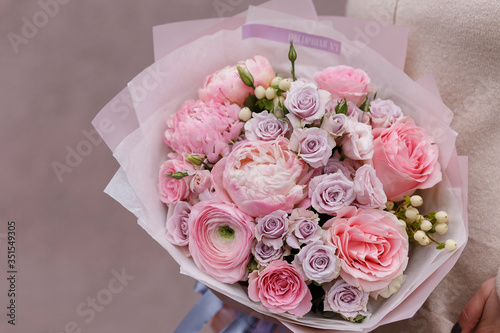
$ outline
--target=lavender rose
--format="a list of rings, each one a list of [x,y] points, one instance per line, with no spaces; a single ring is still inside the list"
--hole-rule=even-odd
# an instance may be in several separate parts
[[[289,225],[290,233],[286,240],[286,243],[293,248],[299,249],[302,244],[308,244],[320,239],[322,235],[322,230],[318,223],[319,219],[318,215],[311,211],[304,209],[298,208],[293,210],[289,218],[290,227]]]
[[[166,239],[171,243],[178,246],[187,246],[189,241],[188,225],[188,221],[189,215],[191,211],[192,206],[187,202],[179,201],[176,203],[169,205],[166,223]]]
[[[334,173],[340,170],[348,179],[352,180],[354,177],[356,172],[356,168],[352,160],[348,159],[340,160],[340,154],[336,151],[333,155],[328,161],[326,165],[323,169],[323,174],[329,174]]]
[[[322,122],[320,128],[324,130],[330,134],[336,137],[342,136],[346,131],[346,126],[347,116],[343,114],[333,114],[327,113],[324,117]]]
[[[386,194],[383,190],[383,185],[376,175],[375,171],[371,165],[366,164],[356,170],[356,174],[354,178],[354,190],[356,194],[356,201],[355,206],[366,208],[384,208],[387,200]]]
[[[258,264],[262,267],[266,266],[273,261],[282,260],[284,255],[283,247],[276,249],[274,247],[266,245],[264,242],[260,242],[254,241],[253,245],[251,250],[254,257]]]
[[[288,226],[289,224],[286,212],[282,210],[278,210],[271,213],[260,218],[256,218],[257,224],[255,230],[255,236],[258,241],[262,241],[266,245],[271,246],[275,249],[279,249],[283,244],[283,240],[286,236],[288,232]]]
[[[347,111],[346,116],[353,118],[359,122],[369,124],[370,120],[370,116],[369,116],[368,112],[365,112],[356,106],[353,102],[349,100],[339,99],[338,98],[332,100],[326,107],[327,113],[336,114],[335,109],[339,103],[345,102],[347,107]]]
[[[325,293],[324,308],[325,311],[332,311],[338,313],[348,320],[352,321],[359,315],[368,316],[367,305],[369,293],[350,285],[341,279],[338,279],[329,289],[326,285]]]
[[[403,114],[400,107],[395,104],[392,100],[384,100],[377,98],[370,103],[370,112],[371,124],[373,128],[387,128],[391,126],[397,120],[403,117]]]
[[[350,205],[355,200],[354,183],[345,176],[341,171],[337,171],[336,173],[317,176],[311,179],[309,186],[309,197],[311,200],[311,205],[317,212],[332,215],[336,214],[336,212],[345,207]]]
[[[255,140],[270,141],[275,139],[281,136],[285,135],[288,129],[288,122],[278,119],[267,111],[264,111],[260,113],[252,113],[252,119],[246,122],[244,127],[245,129],[245,135],[248,140]]]
[[[324,114],[326,105],[331,99],[330,93],[324,90],[320,90],[315,83],[309,82],[302,80],[298,80],[293,82],[290,89],[288,90],[286,99],[284,104],[290,113],[287,116],[295,127],[303,127],[299,124],[309,124],[320,119]]]
[[[290,144],[291,150],[297,152],[299,157],[300,157],[313,168],[317,168],[325,165],[332,154],[332,151],[336,144],[335,139],[325,131],[319,128],[312,127],[304,129],[295,128],[290,139]]]
[[[341,138],[341,142],[342,150],[347,157],[354,160],[367,160],[372,158],[374,153],[373,135],[371,126],[359,122],[349,116],[346,125],[348,134]]]
[[[322,241],[319,240],[307,245],[301,249],[299,253],[295,257],[293,263],[304,275],[309,280],[315,281],[320,284],[332,281],[340,275],[341,263],[339,259],[335,254],[336,248],[330,245],[324,245]]]

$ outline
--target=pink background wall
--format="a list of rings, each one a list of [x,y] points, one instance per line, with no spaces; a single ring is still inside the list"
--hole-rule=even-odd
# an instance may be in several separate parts
[[[84,132],[92,129],[90,122],[99,110],[139,72],[153,62],[152,27],[163,23],[216,16],[215,1],[174,0],[164,1],[95,0],[79,1],[58,0],[64,4],[43,8],[42,3],[54,3],[54,0],[28,1],[2,0],[0,4],[0,144],[1,167],[0,180],[0,332],[83,332],[172,332],[200,296],[191,291],[195,281],[178,273],[178,266],[163,249],[136,224],[135,217],[102,192],[118,166],[105,144],[88,144]],[[16,295],[16,326],[7,325],[7,238],[7,221],[15,221],[17,226],[16,243],[17,264]],[[88,155],[77,161],[58,179],[51,165],[55,162],[67,165],[68,149],[88,150]],[[314,1],[321,14],[328,15],[342,14],[344,1]],[[245,9],[248,4],[260,4],[263,0],[218,1],[235,4],[233,14]],[[111,271],[122,272],[134,279],[119,284]],[[88,303],[98,296],[106,304],[94,311]],[[12,32],[21,38],[14,48],[8,37],[15,38]],[[39,27],[29,31],[28,23],[35,20]],[[52,15],[41,14],[44,10]]]

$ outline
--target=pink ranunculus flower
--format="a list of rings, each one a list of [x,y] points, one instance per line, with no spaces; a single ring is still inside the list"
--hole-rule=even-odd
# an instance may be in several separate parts
[[[341,261],[341,271],[340,275],[346,282],[367,292],[381,290],[388,286],[394,278],[398,277],[406,268],[408,261],[408,238],[405,227],[398,220],[395,215],[378,209],[363,209],[350,206],[340,210],[335,217],[329,220],[325,225],[328,229],[328,241],[338,248],[338,255]]]
[[[369,116],[370,114],[372,128],[387,128],[391,126],[396,121],[404,116],[400,107],[395,104],[392,100],[384,100],[377,98],[370,103],[370,109]]]
[[[332,151],[336,144],[334,137],[322,129],[314,127],[302,129],[300,128],[295,128],[290,139],[290,147],[293,151],[297,152],[299,157],[301,158],[312,167],[315,168],[321,167],[326,165],[331,155],[332,157]]]
[[[254,230],[255,226],[252,217],[240,211],[235,205],[221,202],[216,200],[208,200],[197,203],[192,207],[188,222],[189,234],[189,250],[196,265],[202,271],[225,283],[233,283],[245,279],[247,274],[247,265],[250,259],[251,247],[254,237]]]
[[[361,105],[369,91],[370,79],[366,73],[362,69],[357,69],[347,66],[338,66],[334,67],[329,67],[320,72],[316,72],[313,78],[320,88],[325,90],[331,93],[333,99],[338,98],[345,98],[351,101],[358,106]]]
[[[315,213],[313,211],[301,208],[298,208],[293,210],[289,218],[290,227],[289,225],[290,232],[286,240],[286,242],[290,247],[294,248],[299,249],[302,244],[308,244],[321,239],[322,235],[322,230],[318,223],[319,223],[319,216]]]
[[[192,205],[187,202],[183,201],[179,201],[169,205],[166,223],[166,239],[171,243],[178,246],[187,246],[189,241],[188,222],[189,215],[191,211]]]
[[[318,87],[315,83],[302,80],[297,80],[292,83],[291,87],[287,92],[284,104],[287,109],[290,113],[286,115],[290,120],[294,128],[297,127],[301,127],[305,124],[310,124],[316,120],[319,120],[325,113],[325,109],[331,98],[330,93],[324,90],[318,89]]]
[[[439,151],[434,139],[431,134],[422,128],[417,126],[412,119],[408,117],[404,117],[395,122],[390,128],[381,130],[375,131],[374,150],[372,161],[377,176],[383,184],[384,190],[389,200],[398,201],[403,200],[404,196],[413,194],[416,189],[424,189],[431,188],[442,180],[442,176],[441,167],[438,161]]]
[[[201,100],[207,102],[211,100],[221,103],[228,101],[235,104],[242,105],[249,94],[254,94],[254,89],[245,85],[239,76],[236,66],[227,66],[206,78],[202,88],[199,89],[198,94]],[[262,56],[257,55],[252,58],[245,61],[240,61],[237,65],[247,69],[254,78],[254,87],[261,86],[268,88],[271,81],[276,75],[268,59]]]
[[[285,261],[275,261],[270,264],[261,272],[255,271],[249,275],[249,283],[248,292],[250,299],[256,302],[261,302],[264,307],[275,313],[279,313],[288,312],[297,316],[302,316],[309,312],[312,306],[312,296],[301,274],[293,265],[289,264]]]
[[[222,156],[226,156],[230,153],[233,143],[240,135],[243,127],[243,123],[239,121],[239,116],[240,106],[227,103],[223,104],[212,101],[205,102],[199,101],[186,101],[176,113],[169,115],[166,119],[167,128],[164,134],[164,142],[171,148],[178,153],[185,153],[189,154],[194,153],[207,156],[210,162],[214,163]]]
[[[336,173],[317,176],[311,179],[309,186],[309,197],[311,200],[311,205],[317,212],[325,214],[334,215],[341,209],[351,204],[355,198],[354,185],[353,181],[347,178],[341,171],[337,171]]]
[[[266,110],[262,112],[258,113],[252,113],[252,118],[244,124],[245,132],[245,137],[249,140],[256,140],[269,141],[277,139],[280,136],[285,136],[288,130],[288,122],[277,118]]]
[[[348,116],[346,124],[346,131],[348,134],[343,136],[340,142],[344,154],[349,158],[353,160],[368,160],[372,158],[374,151],[372,129],[370,125],[361,123]]]
[[[306,185],[310,175],[307,164],[298,158],[296,154],[289,149],[289,141],[283,137],[273,141],[248,141],[242,142],[236,146],[228,157],[219,161],[212,170],[212,176],[217,193],[224,201],[233,202],[244,212],[254,217],[264,216],[277,210],[291,212],[294,207],[304,199],[307,194]]]
[[[169,159],[161,165],[159,173],[159,181],[158,185],[159,197],[161,201],[167,204],[174,203],[181,200],[187,200],[191,193],[189,186],[189,182],[193,176],[188,176],[178,179],[168,176],[171,174],[178,172],[183,172],[192,171],[193,167],[190,163],[186,163],[182,158],[175,154],[169,154]]]
[[[298,268],[308,280],[314,281],[321,284],[332,281],[339,276],[341,265],[339,258],[335,254],[336,248],[329,244],[324,244],[320,239],[301,248],[299,253],[296,255],[292,264]]]
[[[385,208],[385,204],[387,201],[387,197],[383,190],[383,185],[377,177],[375,171],[371,165],[365,164],[356,170],[356,173],[354,179],[354,189],[356,196],[355,205],[362,208]]]

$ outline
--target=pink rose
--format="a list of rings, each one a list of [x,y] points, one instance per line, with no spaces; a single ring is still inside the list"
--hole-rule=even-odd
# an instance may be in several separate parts
[[[375,171],[371,165],[366,164],[356,170],[356,173],[354,179],[354,190],[356,194],[356,206],[364,208],[385,208],[385,204],[387,201],[386,195],[383,190],[383,185],[377,177]]]
[[[178,246],[187,246],[189,240],[188,225],[188,221],[189,215],[191,211],[192,206],[187,202],[182,201],[178,201],[177,203],[169,205],[166,223],[166,239],[171,243]]]
[[[244,279],[247,274],[247,265],[249,261],[255,226],[252,218],[238,209],[233,205],[213,200],[209,200],[200,202],[193,206],[188,220],[189,236],[189,250],[196,265],[202,271],[225,283],[233,283]]]
[[[250,299],[256,302],[262,302],[262,305],[274,313],[279,313],[288,312],[297,316],[302,316],[311,310],[312,302],[311,304],[312,296],[302,276],[294,266],[284,261],[276,261],[269,264],[262,272],[254,271],[249,276],[249,283],[248,292]]]
[[[254,217],[263,216],[278,210],[289,212],[306,196],[306,184],[310,176],[307,164],[298,158],[295,153],[289,150],[289,141],[283,137],[273,141],[246,141],[237,145],[228,157],[219,161],[212,170],[212,176],[217,193],[224,201],[233,202],[244,212]]]
[[[377,98],[370,103],[370,112],[371,124],[373,128],[387,128],[391,126],[394,122],[403,117],[402,109],[391,100],[384,100]]]
[[[369,125],[361,123],[350,117],[348,117],[346,123],[346,131],[348,134],[343,136],[340,142],[344,154],[349,158],[353,160],[368,160],[372,158],[374,152],[372,128]]]
[[[341,261],[341,276],[346,282],[367,292],[380,290],[388,286],[394,278],[398,277],[406,268],[408,261],[408,238],[405,227],[398,220],[395,215],[381,210],[356,208],[351,206],[340,210],[335,217],[326,222],[324,227],[328,227],[328,241],[338,248],[338,255]]]
[[[167,204],[174,203],[178,201],[187,199],[191,193],[189,187],[189,183],[191,176],[184,177],[180,179],[178,179],[168,176],[177,172],[185,172],[193,169],[192,166],[187,163],[181,158],[178,157],[174,154],[169,154],[170,159],[164,162],[160,168],[158,188],[160,200]]]
[[[171,115],[166,118],[167,129],[164,133],[164,142],[171,148],[178,153],[185,153],[189,154],[194,153],[206,155],[209,161],[215,163],[222,156],[227,156],[231,150],[231,143],[239,137],[243,127],[243,123],[239,121],[239,114],[240,106],[227,103],[223,104],[211,101],[205,103],[201,101],[186,101],[176,113]]]
[[[383,184],[384,190],[389,200],[398,201],[402,201],[404,196],[413,194],[416,189],[423,189],[430,188],[438,183],[442,180],[441,168],[438,159],[439,153],[438,148],[432,135],[422,128],[415,125],[414,121],[409,117],[405,117],[395,122],[390,128],[374,131],[376,139],[374,141],[374,154],[372,160],[377,176]]]
[[[199,89],[198,93],[201,100],[207,102],[211,100],[221,103],[228,101],[235,104],[242,105],[249,94],[254,94],[254,89],[245,85],[239,76],[236,66],[227,66],[206,78],[202,88]],[[262,86],[267,89],[271,81],[276,75],[268,59],[262,56],[257,55],[251,59],[239,62],[237,65],[247,69],[253,77],[255,86]]]
[[[297,152],[299,157],[301,158],[312,167],[315,168],[321,167],[326,165],[331,155],[332,157],[332,151],[336,144],[335,139],[328,132],[316,127],[302,129],[300,128],[295,128],[290,139],[290,147],[293,151]]]
[[[190,182],[190,190],[195,193],[201,193],[208,189],[212,186],[211,178],[211,174],[209,170],[196,170]]]
[[[370,82],[370,78],[368,76],[363,70],[354,68],[347,66],[338,66],[334,67],[329,67],[320,72],[316,72],[313,77],[319,87],[331,93],[333,99],[338,98],[345,98],[351,101],[358,106],[361,105],[367,94]]]

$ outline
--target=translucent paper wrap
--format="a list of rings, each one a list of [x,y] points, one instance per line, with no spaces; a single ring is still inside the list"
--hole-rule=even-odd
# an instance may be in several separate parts
[[[306,1],[271,1],[263,7],[250,7],[247,13],[233,18],[184,22],[155,28],[155,50],[156,62],[135,77],[94,119],[93,124],[109,146],[121,166],[104,191],[137,216],[138,222],[180,264],[180,272],[201,281],[232,305],[254,316],[268,316],[278,320],[295,332],[328,332],[351,331],[368,332],[381,325],[411,317],[454,265],[467,243],[467,158],[457,156],[455,145],[456,133],[449,127],[453,114],[441,100],[431,76],[415,82],[401,71],[406,47],[406,31],[388,25],[370,40],[370,48],[359,41],[351,41],[344,35],[354,35],[353,27],[361,21],[342,18],[316,17],[311,3]],[[373,314],[360,324],[325,318],[312,314],[299,318],[289,314],[274,314],[248,298],[246,290],[238,284],[224,284],[201,272],[180,248],[170,244],[165,237],[165,223],[168,209],[158,198],[157,185],[159,168],[169,152],[162,139],[166,115],[176,112],[185,99],[197,99],[197,91],[206,76],[221,68],[258,55],[267,56],[277,73],[288,75],[290,66],[287,57],[289,44],[262,38],[242,38],[242,25],[259,24],[288,29],[325,37],[340,42],[340,55],[295,43],[297,52],[296,73],[298,77],[312,78],[314,72],[330,66],[347,65],[365,70],[375,85],[379,97],[392,100],[420,126],[433,133],[440,150],[440,160],[443,170],[443,181],[432,189],[418,192],[424,199],[423,212],[446,210],[449,215],[449,230],[446,237],[457,241],[459,248],[453,252],[435,250],[435,246],[415,246],[411,252],[405,280],[400,290],[386,300],[370,301],[369,309]],[[372,48],[378,49],[382,54],[375,52]]]

